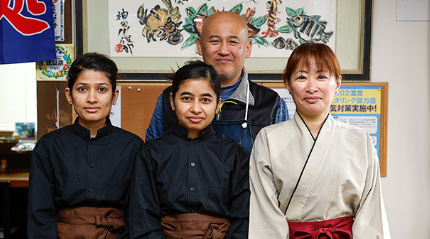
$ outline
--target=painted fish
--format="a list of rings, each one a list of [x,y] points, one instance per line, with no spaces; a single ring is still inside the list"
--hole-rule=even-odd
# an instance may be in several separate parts
[[[321,41],[326,44],[329,40],[329,39],[333,34],[333,32],[325,32],[327,22],[321,20],[319,15],[312,16],[304,15],[298,15],[287,19],[288,24],[291,26],[294,32],[294,36],[298,39],[304,40],[308,42],[316,42]],[[307,38],[306,40],[301,33],[305,35]]]

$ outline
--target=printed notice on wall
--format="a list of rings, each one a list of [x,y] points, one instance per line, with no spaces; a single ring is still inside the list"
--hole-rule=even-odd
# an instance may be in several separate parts
[[[47,80],[62,81],[66,81],[67,74],[70,66],[73,61],[74,57],[74,44],[56,44],[56,59],[40,62],[36,62],[36,74],[37,80]]]
[[[356,126],[365,130],[371,135],[373,142],[379,154],[380,142],[381,110],[381,86],[345,86],[340,89],[338,94],[335,96],[331,106],[331,113],[335,119]]]
[[[381,119],[381,93],[382,91],[381,86],[341,86],[340,90],[335,96],[332,103],[330,112],[335,119],[348,124],[356,126],[365,130],[370,134],[379,156],[380,149]],[[275,89],[274,90],[286,101],[290,120],[293,116],[296,108],[291,96],[286,89]]]
[[[64,0],[53,0],[53,12],[54,26],[55,40],[58,41],[64,41]]]

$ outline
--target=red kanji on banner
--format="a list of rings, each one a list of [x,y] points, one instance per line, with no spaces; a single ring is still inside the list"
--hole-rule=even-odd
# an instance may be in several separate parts
[[[20,33],[23,35],[34,35],[42,32],[50,28],[49,24],[45,21],[35,18],[27,17],[22,15],[21,13],[24,7],[24,2],[27,7],[27,11],[34,16],[43,15],[46,11],[46,4],[37,0],[0,0],[0,21],[4,18]],[[12,8],[8,6],[13,2]]]

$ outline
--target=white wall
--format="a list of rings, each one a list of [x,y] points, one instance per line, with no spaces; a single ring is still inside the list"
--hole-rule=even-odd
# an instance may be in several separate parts
[[[12,64],[0,65],[0,131],[14,131],[15,127],[15,122],[37,122],[36,83],[36,74],[35,70],[36,68],[35,63],[23,63],[21,64]]]
[[[404,22],[396,21],[396,0],[374,0],[373,5],[372,54],[371,62],[371,82],[389,82],[387,162],[388,166],[387,172],[388,176],[382,179],[383,193],[391,231],[392,239],[430,238],[430,95],[429,58],[430,54],[429,45],[429,36],[430,22]]]

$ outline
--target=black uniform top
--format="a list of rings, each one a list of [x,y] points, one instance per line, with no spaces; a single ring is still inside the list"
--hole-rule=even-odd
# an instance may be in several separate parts
[[[124,210],[126,203],[129,185],[135,160],[139,152],[143,150],[143,142],[138,136],[113,126],[108,118],[106,127],[99,129],[95,138],[90,138],[90,131],[78,124],[77,118],[75,123],[47,134],[39,140],[32,154],[30,169],[29,196],[28,205],[28,232],[29,238],[57,238],[57,211],[66,208],[83,206],[98,207],[112,207]]]
[[[228,218],[232,224],[227,238],[247,238],[248,232],[249,204],[249,157],[244,148],[227,136],[214,132],[211,125],[204,129],[199,137],[195,139],[188,139],[186,129],[177,125],[161,136],[146,143],[145,158],[136,162],[136,166],[131,186],[130,219],[130,238],[164,238],[161,227],[160,217],[172,214],[195,213],[202,213],[218,217]]]

